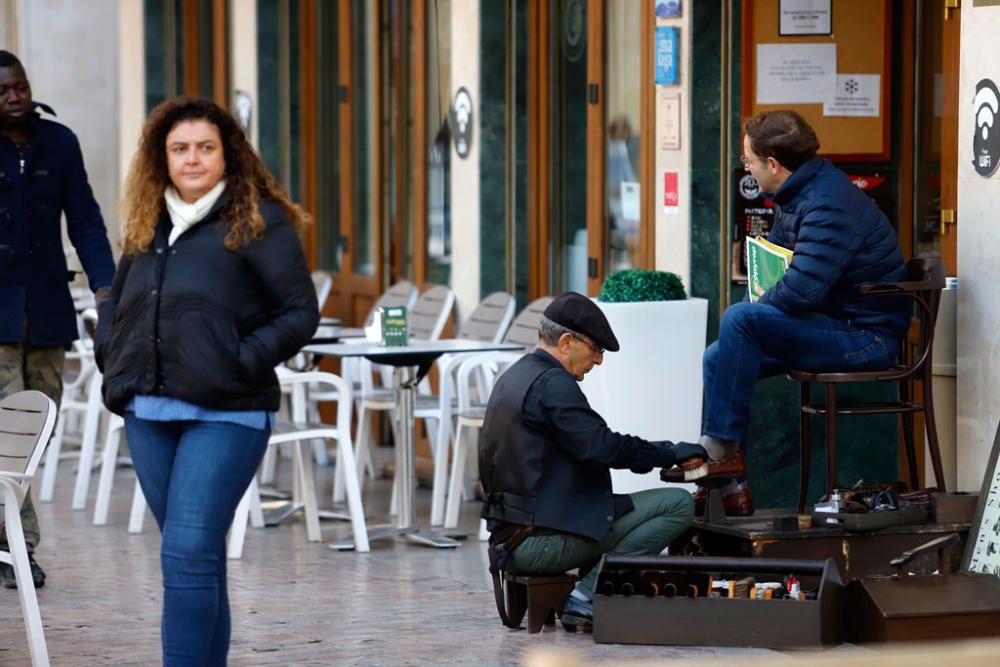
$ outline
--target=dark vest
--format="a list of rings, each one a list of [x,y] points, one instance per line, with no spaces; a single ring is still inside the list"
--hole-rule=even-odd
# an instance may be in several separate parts
[[[526,398],[536,382],[548,373],[567,373],[560,365],[554,365],[538,354],[527,354],[501,376],[491,393],[479,442],[480,474],[487,497],[482,513],[492,531],[501,522],[535,526],[583,536],[596,540],[603,539],[616,516],[610,473],[608,467],[577,460],[551,440],[557,433],[547,433],[523,422],[522,409]],[[619,499],[631,509],[630,499],[626,496]]]

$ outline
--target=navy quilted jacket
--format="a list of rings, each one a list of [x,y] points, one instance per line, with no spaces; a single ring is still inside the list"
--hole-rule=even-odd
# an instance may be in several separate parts
[[[30,313],[30,343],[36,346],[60,346],[77,338],[76,316],[68,285],[69,276],[61,235],[62,216],[65,212],[68,235],[87,274],[92,291],[111,285],[115,267],[104,222],[88,181],[79,143],[74,133],[65,126],[33,114],[30,120],[32,132],[22,164],[17,148],[6,136],[0,136],[0,344],[19,343],[24,338],[26,313]]]
[[[862,297],[858,291],[860,284],[905,281],[906,269],[894,229],[875,203],[849,180],[847,176],[828,161],[817,157],[799,167],[785,182],[773,198],[778,208],[774,226],[769,236],[770,241],[794,251],[793,260],[784,277],[761,297],[760,302],[772,305],[792,315],[817,311],[851,323],[860,328],[901,339],[909,326],[910,308],[907,300],[888,297]]]

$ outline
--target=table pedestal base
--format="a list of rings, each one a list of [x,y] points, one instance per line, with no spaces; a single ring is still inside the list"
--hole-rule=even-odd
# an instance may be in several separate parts
[[[368,538],[370,542],[374,541],[394,538],[401,535],[411,542],[437,548],[454,548],[460,545],[459,541],[435,532],[421,529],[415,526],[405,527],[390,526],[386,525],[368,528]],[[329,548],[340,551],[354,550],[354,537],[350,537],[330,544]]]

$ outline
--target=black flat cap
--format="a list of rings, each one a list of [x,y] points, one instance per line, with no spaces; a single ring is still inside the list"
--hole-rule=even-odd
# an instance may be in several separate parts
[[[576,332],[588,336],[599,346],[608,351],[617,352],[620,347],[608,321],[604,314],[596,304],[584,295],[571,291],[567,291],[556,297],[544,311],[544,316],[550,320]]]

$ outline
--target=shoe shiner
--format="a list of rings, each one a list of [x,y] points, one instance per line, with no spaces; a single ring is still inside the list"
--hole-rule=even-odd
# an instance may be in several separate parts
[[[482,514],[490,531],[490,558],[498,609],[503,622],[508,625],[501,587],[501,570],[515,575],[553,575],[579,568],[580,580],[566,602],[561,618],[565,626],[587,626],[592,624],[592,599],[598,572],[596,566],[603,553],[658,554],[693,522],[693,502],[688,491],[667,488],[648,490],[628,495],[612,493],[610,468],[647,472],[656,467],[670,467],[694,457],[708,458],[704,449],[696,444],[649,441],[612,431],[589,404],[578,384],[593,367],[602,362],[605,351],[618,351],[619,344],[604,314],[588,297],[567,291],[547,306],[539,330],[538,348],[512,365],[497,381],[489,400],[480,441],[480,472],[486,496]]]

